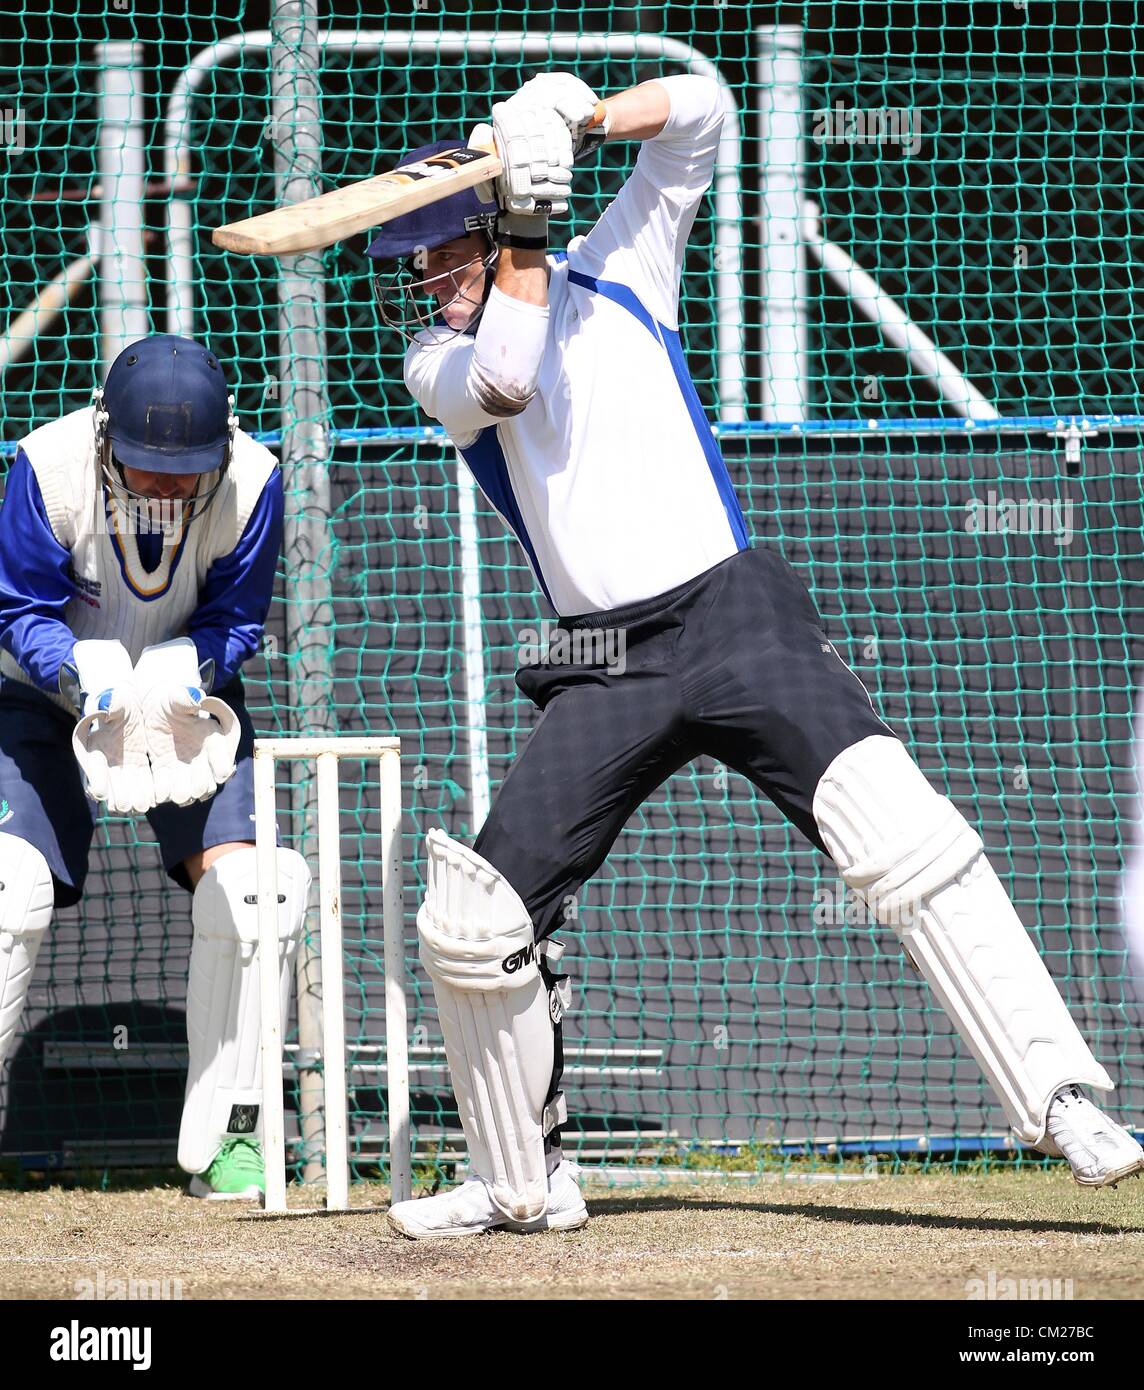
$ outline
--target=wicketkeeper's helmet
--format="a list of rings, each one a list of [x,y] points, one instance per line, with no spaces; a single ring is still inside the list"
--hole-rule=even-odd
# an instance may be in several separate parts
[[[103,477],[114,494],[131,503],[151,501],[127,486],[124,467],[152,472],[205,475],[194,497],[181,507],[184,522],[202,513],[217,492],[230,465],[237,422],[223,371],[217,358],[207,347],[180,336],[161,334],[142,339],[123,350],[114,360],[101,390],[94,392],[96,453]]]

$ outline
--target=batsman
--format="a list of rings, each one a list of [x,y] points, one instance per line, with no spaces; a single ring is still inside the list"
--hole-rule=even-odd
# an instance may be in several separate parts
[[[570,1005],[554,935],[580,886],[598,869],[626,821],[665,778],[704,753],[747,776],[822,853],[902,943],[982,1068],[1012,1128],[1025,1143],[1067,1159],[1079,1183],[1104,1187],[1144,1167],[1141,1145],[1093,1104],[1082,1088],[1111,1089],[1112,1081],[1081,1035],[986,855],[981,837],[954,804],[931,785],[831,642],[805,586],[774,547],[754,545],[686,366],[678,326],[680,282],[689,235],[714,171],[724,114],[720,86],[703,76],[674,76],[646,82],[606,101],[605,138],[642,142],[632,175],[590,230],[553,254],[548,217],[568,209],[575,160],[598,97],[570,73],[538,74],[492,112],[492,133],[503,168],[490,201],[469,190],[386,224],[368,253],[389,266],[377,282],[384,320],[411,338],[403,373],[412,396],[446,429],[489,499],[516,535],[565,633],[608,633],[621,664],[580,641],[588,659],[574,665],[538,659],[519,670],[516,683],[541,714],[472,848],[429,831],[426,895],[418,916],[421,958],[432,980],[470,1162],[470,1177],[454,1191],[394,1205],[391,1225],[414,1239],[582,1226],[588,1214],[558,1139],[567,1111],[561,1088],[560,1020]]]
[[[256,1198],[265,1187],[258,1126],[261,1102],[252,757],[254,735],[238,670],[259,646],[282,542],[282,478],[271,453],[238,428],[221,363],[206,347],[184,338],[159,334],[132,344],[116,358],[92,404],[37,428],[20,441],[0,509],[0,843],[0,1064],[12,1045],[34,967],[54,910],[82,900],[96,810],[148,819],[170,880],[190,896],[193,933],[187,994],[189,1070],[177,1152],[193,1195],[213,1199]],[[280,974],[284,1008],[309,887],[309,872],[299,854],[279,849]]]

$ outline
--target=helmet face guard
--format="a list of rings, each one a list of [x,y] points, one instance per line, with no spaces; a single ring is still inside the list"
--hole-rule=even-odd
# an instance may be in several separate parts
[[[492,274],[499,252],[494,239],[499,210],[495,200],[483,200],[476,188],[468,188],[385,222],[366,248],[366,255],[377,264],[372,283],[383,323],[410,343],[423,333],[422,343],[438,345],[474,331],[492,287]],[[487,246],[479,259],[484,272],[484,293],[463,292],[460,285],[479,256],[448,274],[425,280],[425,256],[449,243],[478,233],[482,233]],[[435,160],[448,166],[459,151],[468,150],[464,135],[428,144],[406,154],[397,168]],[[460,303],[472,310],[464,327],[452,330],[443,316],[444,311]]]
[[[427,279],[416,263],[416,257],[399,261],[396,266],[372,276],[373,289],[382,321],[411,344],[418,334],[432,329],[432,344],[439,345],[474,329],[479,320],[490,292],[499,251],[488,228],[482,227],[487,239],[486,250],[455,269]],[[455,329],[449,326],[444,316],[447,308],[462,304],[470,307],[472,311],[465,325]],[[462,287],[478,259],[483,273],[483,287],[479,300]],[[439,292],[453,290],[448,298],[442,299]]]
[[[119,515],[115,520],[131,534],[144,535],[162,534],[167,537],[180,535],[190,524],[204,513],[218,492],[230,467],[238,421],[234,411],[234,397],[228,396],[227,444],[221,465],[216,469],[200,474],[194,493],[188,498],[158,498],[136,491],[127,484],[123,463],[115,457],[109,429],[110,419],[103,400],[103,391],[98,388],[93,392],[93,403],[96,459],[108,496],[108,507],[114,504]]]

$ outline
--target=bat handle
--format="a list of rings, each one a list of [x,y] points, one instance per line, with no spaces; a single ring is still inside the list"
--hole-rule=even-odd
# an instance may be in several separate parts
[[[579,163],[599,149],[606,137],[604,126],[607,114],[604,102],[598,101],[596,107],[595,112],[585,132],[576,160]]]

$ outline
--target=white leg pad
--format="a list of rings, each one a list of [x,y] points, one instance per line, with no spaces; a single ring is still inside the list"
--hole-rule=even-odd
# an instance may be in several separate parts
[[[1030,1144],[1042,1140],[1049,1103],[1061,1087],[1077,1083],[1112,1090],[1112,1080],[1085,1043],[1055,984],[984,853],[980,838],[948,799],[933,789],[898,739],[874,735],[860,741],[833,760],[816,788],[813,811],[819,830],[846,883],[862,895],[880,921],[893,927],[981,1066],[1017,1135]]]
[[[13,1042],[42,940],[53,914],[54,890],[50,869],[42,853],[28,842],[16,836],[0,832],[0,1066],[5,1059]]]
[[[193,938],[187,996],[189,1066],[177,1155],[180,1166],[189,1173],[201,1173],[211,1164],[225,1139],[258,1133],[262,1099],[256,852],[245,847],[222,856],[204,873],[194,892],[192,906]],[[288,1010],[294,957],[305,914],[311,878],[306,862],[294,850],[278,849],[280,1002],[283,1019]]]
[[[544,1148],[545,1102],[554,1067],[554,1035],[549,996],[539,969],[532,922],[520,897],[489,862],[437,829],[427,834],[427,889],[418,917],[421,961],[431,977],[460,1116],[469,1148],[471,1172],[485,1180],[497,1207],[513,1220],[527,1221],[545,1214],[548,1196]]]

